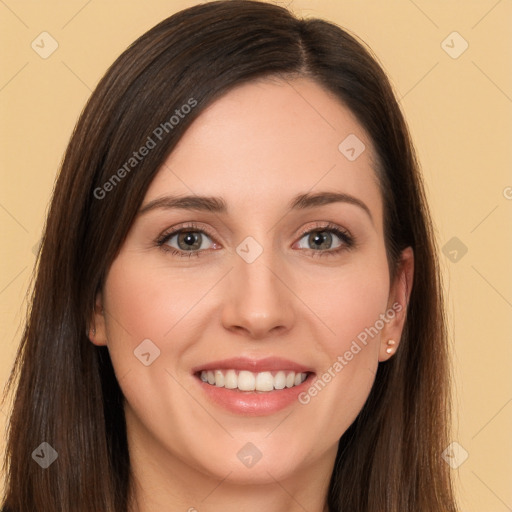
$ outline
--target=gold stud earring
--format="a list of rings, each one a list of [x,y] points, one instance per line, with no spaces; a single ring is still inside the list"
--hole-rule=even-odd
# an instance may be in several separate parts
[[[393,347],[396,343],[396,341],[391,339],[387,341],[388,348],[386,349],[386,353],[390,354],[394,351],[394,347]]]

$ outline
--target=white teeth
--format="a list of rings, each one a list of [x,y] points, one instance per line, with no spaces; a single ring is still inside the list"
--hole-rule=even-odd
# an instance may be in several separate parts
[[[275,389],[284,389],[286,385],[286,375],[284,371],[278,371],[274,378],[274,385]]]
[[[215,385],[219,387],[224,387],[225,383],[224,375],[223,375],[222,371],[218,370],[216,370],[214,374],[215,378]]]
[[[202,371],[199,378],[204,382],[217,387],[224,387],[227,389],[237,389],[241,391],[253,391],[268,392],[296,386],[302,383],[307,377],[307,373],[301,373],[278,371],[274,373],[267,371],[256,373],[244,370],[238,372],[232,369],[228,370],[214,370]]]
[[[256,379],[253,373],[248,371],[240,371],[238,377],[238,389],[245,391],[251,391],[255,390]]]
[[[272,391],[274,388],[274,378],[270,372],[262,372],[257,374],[256,379],[255,388],[259,391]]]
[[[225,381],[224,381],[226,389],[233,389],[237,388],[238,382],[238,378],[236,372],[233,370],[228,370],[225,375]]]

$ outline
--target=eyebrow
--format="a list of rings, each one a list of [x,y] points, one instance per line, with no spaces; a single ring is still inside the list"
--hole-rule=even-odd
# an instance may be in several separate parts
[[[181,209],[203,211],[207,211],[217,213],[227,213],[227,206],[225,202],[222,198],[209,196],[201,196],[193,195],[191,196],[165,196],[149,202],[139,210],[138,214],[142,215],[152,210],[159,209]]]
[[[319,192],[314,194],[307,193],[298,195],[290,201],[289,206],[290,210],[311,208],[338,202],[347,203],[361,208],[369,217],[373,224],[373,218],[370,210],[366,204],[361,200],[351,195],[345,193],[327,192]]]
[[[228,208],[226,203],[221,197],[189,195],[190,196],[164,196],[151,201],[145,205],[139,210],[138,215],[142,215],[150,211],[157,209],[180,209],[211,212],[216,213],[227,213]],[[346,203],[359,207],[367,214],[373,224],[373,218],[370,210],[364,202],[353,196],[345,193],[329,192],[319,192],[314,194],[310,193],[300,194],[294,197],[288,204],[289,210],[302,210],[339,202]]]

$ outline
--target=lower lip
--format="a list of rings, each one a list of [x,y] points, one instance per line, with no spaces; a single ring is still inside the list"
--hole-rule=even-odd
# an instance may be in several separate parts
[[[298,403],[298,395],[307,389],[310,385],[313,374],[308,374],[306,380],[300,384],[291,388],[287,388],[266,392],[233,390],[222,387],[218,387],[204,382],[196,375],[194,377],[211,401],[231,412],[238,414],[250,416],[260,416],[273,414],[284,409],[294,403]]]

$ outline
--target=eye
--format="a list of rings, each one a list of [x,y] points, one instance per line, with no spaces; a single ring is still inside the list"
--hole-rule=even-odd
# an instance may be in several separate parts
[[[320,253],[336,253],[342,250],[353,247],[354,243],[354,239],[345,231],[335,226],[325,226],[323,227],[307,231],[297,243],[298,248],[310,250]]]
[[[197,231],[182,231],[170,237],[166,243],[172,247],[176,247],[172,244],[174,240],[177,246],[176,248],[185,251],[192,251],[204,249],[207,249],[207,239],[209,238],[205,233]]]
[[[176,229],[163,235],[157,242],[158,246],[167,251],[180,256],[186,256],[199,255],[200,251],[217,248],[218,246],[204,230],[197,229],[192,226],[187,226]]]

